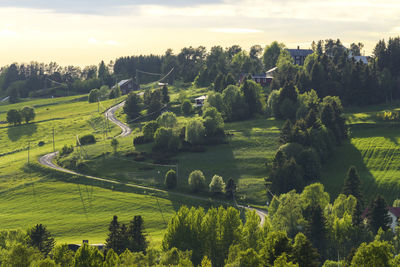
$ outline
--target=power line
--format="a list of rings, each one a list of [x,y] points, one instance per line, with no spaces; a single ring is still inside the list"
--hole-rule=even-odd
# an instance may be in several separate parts
[[[160,76],[163,74],[157,73],[153,73],[144,71],[137,69],[136,70],[137,72],[150,75],[155,75]]]

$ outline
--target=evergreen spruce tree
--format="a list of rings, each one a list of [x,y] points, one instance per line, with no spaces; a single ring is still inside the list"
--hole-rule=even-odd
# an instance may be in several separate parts
[[[315,248],[317,248],[319,253],[322,255],[326,253],[326,238],[327,232],[326,225],[326,221],[323,214],[321,207],[317,206],[313,208],[310,223],[309,221],[308,234],[309,238]]]
[[[280,132],[280,137],[279,141],[281,144],[285,144],[291,142],[292,136],[292,127],[293,127],[291,122],[288,118],[284,124]]]
[[[109,232],[108,236],[106,240],[106,248],[108,249],[112,249],[118,254],[122,253],[123,251],[122,245],[123,241],[123,237],[121,234],[121,229],[120,225],[118,221],[118,218],[115,214],[109,226]]]
[[[352,222],[353,226],[361,226],[362,220],[362,206],[361,202],[357,200],[357,202],[356,206],[352,215]]]
[[[35,247],[46,256],[49,254],[49,253],[53,248],[55,244],[55,240],[54,239],[44,225],[40,224],[37,224],[37,225],[30,229],[27,234],[28,234],[28,244],[31,246]]]
[[[387,204],[385,200],[382,196],[378,195],[373,202],[369,210],[368,217],[371,230],[376,234],[380,227],[381,229],[385,231],[389,229],[391,221],[391,219],[388,213],[388,211]]]
[[[360,204],[362,209],[362,204],[363,198],[361,190],[361,183],[359,175],[355,166],[351,166],[348,171],[347,175],[342,191],[343,194],[348,195],[353,195],[357,200]]]
[[[138,252],[140,251],[145,253],[147,249],[148,245],[148,242],[146,241],[146,237],[144,229],[144,222],[141,216],[139,214],[138,216],[134,216],[133,220],[130,222],[128,232],[129,245],[129,249],[134,252]]]
[[[227,198],[233,198],[236,192],[236,186],[235,181],[231,178],[230,178],[227,183],[225,189],[226,194]]]
[[[165,83],[162,89],[162,95],[163,103],[167,104],[168,103],[170,102],[170,97],[168,92],[168,88],[166,84]]]

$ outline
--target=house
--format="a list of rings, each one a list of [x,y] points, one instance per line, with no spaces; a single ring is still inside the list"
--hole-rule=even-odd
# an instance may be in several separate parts
[[[398,222],[398,221],[400,217],[400,207],[388,207],[388,213],[391,219],[390,228],[393,230],[391,231],[395,231],[395,228],[399,225]],[[368,209],[365,209],[361,216],[363,219],[367,219],[368,211]]]
[[[272,74],[273,73],[264,72],[266,73],[256,74],[250,74],[246,73],[241,75],[239,81],[239,85],[242,84],[245,77],[251,76],[252,80],[257,83],[264,87],[268,86],[271,82],[273,77]]]
[[[208,96],[205,95],[195,98],[195,102],[194,106],[197,107],[202,107],[204,104],[205,99],[207,99],[207,97]]]
[[[125,79],[127,80],[122,80],[116,84],[120,87],[122,95],[124,95],[128,94],[132,91],[136,91],[140,89],[140,86],[136,84],[133,80],[134,79]]]
[[[304,65],[304,62],[307,56],[313,53],[313,50],[309,49],[300,49],[299,45],[297,48],[298,49],[286,49],[290,54],[294,60],[294,64],[299,65]]]

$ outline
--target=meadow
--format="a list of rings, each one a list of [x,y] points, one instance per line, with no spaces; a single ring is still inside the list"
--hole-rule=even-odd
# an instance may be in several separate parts
[[[374,198],[377,193],[383,195],[390,205],[395,199],[400,198],[400,147],[399,143],[400,139],[400,124],[397,122],[384,122],[378,119],[378,115],[387,110],[396,111],[400,110],[399,105],[387,106],[380,105],[366,108],[360,108],[348,110],[345,114],[349,128],[350,138],[340,146],[336,148],[334,154],[324,166],[322,176],[322,181],[333,197],[340,193],[346,174],[348,168],[352,165],[356,166],[359,172],[362,182],[366,201],[368,202]]]
[[[108,185],[99,185],[88,182],[83,184],[66,179],[62,174],[55,172],[48,173],[38,168],[27,167],[28,158],[27,141],[31,141],[29,156],[31,163],[37,162],[39,156],[53,151],[52,138],[52,129],[55,128],[55,147],[57,151],[65,144],[75,144],[77,135],[82,135],[88,133],[94,133],[98,141],[109,142],[103,138],[104,129],[103,118],[98,112],[98,103],[89,104],[85,95],[50,99],[25,100],[21,103],[0,106],[0,121],[5,120],[6,112],[12,108],[21,108],[25,106],[35,107],[36,115],[35,121],[27,125],[13,126],[3,123],[0,130],[0,154],[11,153],[0,157],[0,222],[3,229],[25,229],[38,223],[46,224],[58,243],[81,243],[83,239],[88,239],[92,243],[104,243],[108,229],[108,225],[114,215],[118,215],[122,222],[127,223],[136,215],[143,215],[147,232],[153,245],[159,246],[167,222],[174,212],[183,204],[190,205],[197,204],[190,200],[179,199],[166,195],[157,197],[147,192],[136,192],[129,188],[121,190]],[[123,99],[103,101],[100,106],[100,113]],[[110,131],[107,136],[119,135],[120,129],[110,123]],[[40,140],[46,143],[42,146],[37,145]]]

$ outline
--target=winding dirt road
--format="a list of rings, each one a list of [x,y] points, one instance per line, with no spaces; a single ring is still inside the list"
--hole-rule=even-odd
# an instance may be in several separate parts
[[[73,175],[77,175],[89,179],[115,184],[123,185],[134,188],[142,189],[155,192],[159,192],[177,196],[205,201],[209,201],[209,198],[203,197],[182,193],[170,191],[144,186],[128,183],[124,183],[109,179],[92,176],[78,173],[74,171],[63,168],[55,164],[54,161],[55,158],[58,154],[58,152],[53,152],[43,156],[39,158],[39,163],[44,166],[48,167],[61,172],[68,173]],[[124,124],[115,117],[115,112],[124,105],[125,101],[124,101],[119,104],[107,110],[105,113],[106,118],[117,125],[121,128],[121,134],[117,137],[125,137],[133,133],[129,126]],[[260,218],[260,225],[262,226],[265,221],[265,216],[267,216],[267,212],[265,211],[246,206],[236,204],[236,206],[242,208],[255,211]],[[226,202],[222,201],[216,201],[225,204],[231,204]]]

